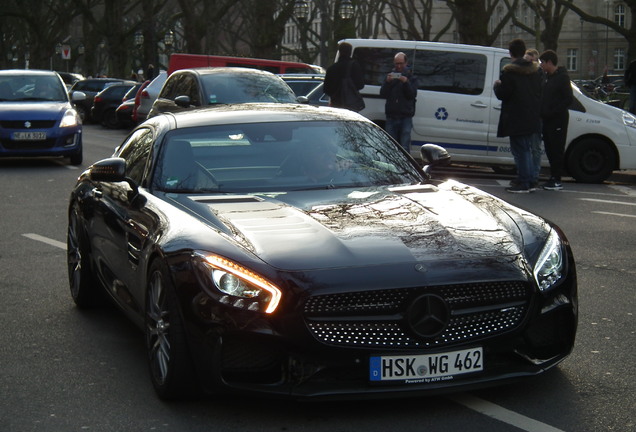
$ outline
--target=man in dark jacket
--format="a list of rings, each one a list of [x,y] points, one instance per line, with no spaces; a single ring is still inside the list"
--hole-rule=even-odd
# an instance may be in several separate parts
[[[394,57],[394,69],[386,76],[385,80],[380,89],[380,96],[386,99],[385,108],[386,121],[385,130],[410,153],[412,124],[412,120],[415,113],[416,101],[418,86],[418,79],[412,72],[412,70],[408,67],[406,54],[399,52]]]
[[[540,54],[541,66],[546,74],[547,79],[543,91],[541,104],[542,132],[545,149],[550,165],[551,177],[542,187],[547,190],[558,190],[562,189],[561,177],[563,168],[563,158],[569,121],[569,107],[573,100],[573,96],[570,79],[565,68],[557,66],[559,60],[555,51],[548,50]]]
[[[538,70],[538,64],[523,59],[526,49],[524,41],[520,39],[513,39],[508,46],[512,62],[503,68],[500,79],[495,82],[494,91],[496,96],[502,103],[497,133],[497,137],[509,137],[511,150],[517,169],[517,178],[506,191],[513,193],[527,193],[531,191],[534,168],[532,149],[533,136],[541,130],[540,110],[541,94],[541,80]]]
[[[330,98],[330,106],[334,107],[352,109],[354,108],[345,105],[341,97],[340,90],[344,79],[348,70],[355,87],[359,90],[364,87],[363,73],[360,66],[356,61],[351,58],[352,50],[352,45],[343,41],[338,47],[338,61],[329,67],[326,72],[324,83],[324,91]]]

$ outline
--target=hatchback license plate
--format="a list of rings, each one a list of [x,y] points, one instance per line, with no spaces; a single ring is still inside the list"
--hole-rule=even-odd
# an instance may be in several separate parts
[[[449,352],[423,355],[401,356],[375,356],[370,358],[370,381],[376,382],[385,381],[403,381],[407,383],[422,383],[438,381],[442,377],[450,377],[458,375],[483,371],[483,351],[481,347]]]
[[[28,141],[45,140],[46,138],[46,132],[14,132],[13,135],[13,139],[15,140]]]

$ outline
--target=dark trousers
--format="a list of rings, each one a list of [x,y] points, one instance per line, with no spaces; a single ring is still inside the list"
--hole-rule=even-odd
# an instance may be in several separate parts
[[[564,167],[564,151],[567,135],[567,131],[569,120],[568,116],[555,119],[543,119],[543,124],[542,133],[546,154],[550,164],[551,177],[557,181],[561,180]]]

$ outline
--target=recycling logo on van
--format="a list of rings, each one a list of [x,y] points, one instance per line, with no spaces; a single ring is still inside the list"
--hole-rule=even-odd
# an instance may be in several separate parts
[[[435,114],[435,117],[439,120],[446,120],[448,117],[448,113],[446,109],[447,108],[441,107],[439,108],[438,108]]]

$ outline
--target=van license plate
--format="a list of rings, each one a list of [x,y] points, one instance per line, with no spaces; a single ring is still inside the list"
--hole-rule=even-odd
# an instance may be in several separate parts
[[[401,381],[417,383],[430,382],[431,379],[483,371],[483,351],[482,347],[463,350],[425,355],[375,356],[370,358],[370,381]]]
[[[13,140],[32,141],[41,140],[45,140],[46,138],[46,132],[14,132],[13,135]]]

